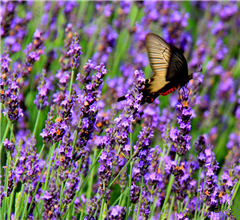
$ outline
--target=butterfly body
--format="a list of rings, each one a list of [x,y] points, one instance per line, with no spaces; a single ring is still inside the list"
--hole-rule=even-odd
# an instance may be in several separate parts
[[[143,96],[141,104],[143,104],[146,102],[150,103],[154,101],[159,95],[165,96],[173,92],[179,88],[183,86],[192,78],[192,74],[188,75],[188,67],[187,62],[184,56],[182,51],[176,47],[169,45],[164,39],[157,35],[152,33],[146,34],[145,41],[146,47],[151,68],[154,73],[151,78],[146,80],[144,88],[142,91]],[[120,101],[124,99],[123,96],[117,100]]]

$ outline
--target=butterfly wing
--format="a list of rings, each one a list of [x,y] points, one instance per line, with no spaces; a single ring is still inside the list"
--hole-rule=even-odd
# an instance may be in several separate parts
[[[170,82],[166,80],[166,76],[168,71],[169,66],[172,53],[170,45],[163,39],[159,36],[155,34],[151,33],[148,33],[145,38],[145,42],[149,59],[150,65],[154,74],[150,79],[146,80],[145,87],[143,91],[143,97],[146,101],[149,99],[148,96],[154,96],[155,98],[155,93],[156,93]]]
[[[181,82],[189,78],[188,73],[188,69],[187,62],[181,50],[175,47],[171,47],[172,54],[169,65],[168,71],[166,75],[166,80],[169,81],[176,81]]]

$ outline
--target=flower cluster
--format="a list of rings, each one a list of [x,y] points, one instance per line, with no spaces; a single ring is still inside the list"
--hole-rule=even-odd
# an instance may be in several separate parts
[[[44,107],[48,105],[48,101],[46,100],[48,99],[47,94],[49,91],[49,90],[51,87],[50,80],[49,82],[46,78],[46,69],[45,71],[43,68],[42,73],[40,77],[40,82],[38,88],[38,92],[39,92],[36,97],[36,101],[35,99],[34,102],[37,106],[38,111],[39,110],[42,110]]]
[[[17,82],[18,80],[17,74],[16,76],[15,74],[8,78],[6,85],[7,85],[7,88],[4,95],[5,95],[5,101],[7,108],[7,113],[9,120],[13,123],[17,121],[19,117],[22,117],[23,115],[23,111],[20,107],[20,101],[18,96],[19,90],[19,86]]]
[[[188,101],[189,97],[188,93],[183,90],[183,92],[180,96],[180,97],[176,106],[177,114],[177,119],[179,126],[179,130],[176,128],[172,128],[170,131],[170,138],[173,142],[176,149],[177,154],[181,155],[185,155],[187,151],[191,149],[190,143],[191,137],[189,134],[191,129],[191,125],[190,124],[192,119],[194,115],[192,108],[188,106]]]
[[[70,64],[71,62],[71,68],[73,69],[77,69],[79,66],[79,58],[82,53],[81,50],[82,49],[79,45],[79,38],[76,33],[73,33],[74,37],[72,38],[72,42],[69,47],[69,49],[67,53],[71,58]],[[68,35],[71,35],[71,33],[68,33]],[[68,30],[67,28],[66,32]]]
[[[24,51],[25,55],[26,53],[26,58],[24,63],[22,67],[21,68],[21,73],[22,77],[28,77],[33,68],[34,63],[40,59],[40,54],[41,56],[44,52],[44,51],[42,32],[38,29],[37,28],[33,35],[33,39],[32,43],[28,44],[26,49]]]

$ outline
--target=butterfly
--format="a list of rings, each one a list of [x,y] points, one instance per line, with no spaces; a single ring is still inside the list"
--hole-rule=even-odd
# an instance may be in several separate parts
[[[142,105],[146,102],[150,103],[154,101],[159,95],[165,96],[175,91],[180,87],[184,87],[192,77],[192,74],[188,74],[188,67],[186,59],[183,54],[182,50],[181,50],[174,46],[170,45],[162,38],[156,34],[152,33],[148,33],[145,38],[145,42],[149,60],[150,65],[152,70],[154,74],[150,79],[146,79],[144,87],[142,91],[143,96],[141,102]],[[118,97],[118,101],[126,100],[126,97],[124,96],[119,98]]]

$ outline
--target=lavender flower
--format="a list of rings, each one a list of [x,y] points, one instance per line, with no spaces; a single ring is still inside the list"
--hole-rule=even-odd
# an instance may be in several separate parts
[[[44,195],[39,198],[44,201],[44,210],[42,214],[43,218],[54,219],[60,218],[59,196],[60,198],[60,189],[56,184],[56,179],[52,179],[51,183],[49,185],[49,190],[44,192]]]
[[[188,99],[189,99],[188,95],[184,90],[180,97],[176,106],[177,114],[177,120],[179,125],[180,131],[176,128],[172,128],[170,131],[170,138],[173,142],[175,144],[174,147],[176,148],[176,152],[180,155],[184,155],[191,148],[190,143],[191,137],[189,134],[191,129],[191,125],[190,124],[193,117],[193,110],[188,105]]]
[[[7,81],[7,88],[5,92],[5,97],[7,108],[7,114],[9,119],[12,123],[16,122],[19,118],[19,117],[23,117],[23,111],[20,107],[20,101],[18,97],[19,87],[18,83],[17,82],[17,75],[12,75],[10,79],[10,76]]]
[[[1,103],[3,103],[4,104],[6,100],[5,101],[6,96],[5,94],[7,92],[5,91],[8,83],[8,77],[6,77],[10,75],[10,69],[9,67],[11,59],[9,57],[9,53],[8,55],[5,51],[2,55],[1,53],[0,61],[1,65],[0,82],[0,87]]]
[[[109,54],[110,54],[115,46],[118,35],[116,31],[110,26],[106,26],[108,27],[102,29],[100,33],[101,39],[101,41],[98,47],[98,51],[93,55],[92,59],[94,63],[94,64],[102,62],[106,64],[108,59]]]
[[[6,138],[3,142],[4,145],[7,151],[13,152],[13,151],[15,148],[15,144],[10,141]]]
[[[152,129],[149,127],[144,127],[143,129],[138,136],[138,140],[135,146],[134,147],[134,154],[139,157],[138,167],[141,173],[141,175],[145,175],[147,173],[147,169],[149,165],[149,160],[148,162],[147,158],[150,152],[149,146],[151,142],[152,137],[154,136],[153,133]]]
[[[118,205],[113,207],[112,208],[110,211],[109,215],[109,219],[114,220],[123,220],[125,218],[126,210],[122,207]]]
[[[72,42],[69,47],[69,49],[67,53],[69,56],[70,54],[71,60],[71,68],[73,69],[77,69],[79,65],[79,58],[82,53],[81,51],[81,47],[79,45],[79,38],[77,34],[75,33],[73,33],[74,35],[73,39],[72,37]]]
[[[76,162],[73,166],[72,172],[68,174],[68,176],[67,180],[65,184],[66,188],[63,193],[64,196],[63,197],[61,202],[62,202],[63,207],[62,214],[63,214],[66,212],[68,204],[70,204],[72,201],[76,193],[79,189],[80,183],[80,176],[79,178],[80,173],[79,168],[78,170],[79,164]]]
[[[50,84],[49,86],[49,81],[46,81],[46,72],[43,68],[40,80],[40,86],[38,86],[38,90],[39,92],[36,97],[36,101],[35,99],[34,102],[37,106],[37,108],[38,110],[42,110],[47,104],[48,106],[47,96],[48,90],[49,92]]]
[[[43,41],[42,32],[38,29],[37,28],[33,35],[33,39],[32,43],[30,43],[24,51],[26,53],[26,57],[25,62],[22,67],[21,70],[21,74],[23,77],[27,77],[30,73],[32,71],[33,65],[34,63],[40,59],[40,55],[44,53]]]

